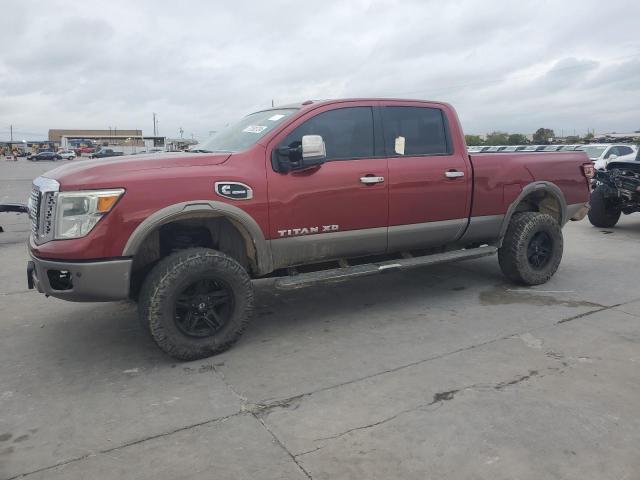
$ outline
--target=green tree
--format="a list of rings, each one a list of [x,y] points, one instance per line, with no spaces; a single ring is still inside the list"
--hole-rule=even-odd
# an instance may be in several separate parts
[[[467,145],[469,146],[482,145],[483,141],[479,135],[465,135],[465,140]]]
[[[508,133],[499,131],[495,131],[488,134],[485,141],[485,145],[506,145],[508,141]]]
[[[580,143],[581,139],[580,136],[567,136],[565,140],[565,143],[570,144],[576,144]]]
[[[515,133],[508,135],[507,143],[510,145],[523,145],[529,143],[529,142],[526,136],[522,134]]]
[[[539,128],[533,135],[533,139],[534,143],[539,144],[549,144],[551,139],[555,138],[555,132],[551,129],[543,128]]]
[[[584,136],[584,140],[587,141],[589,141],[593,139],[594,138],[594,134],[590,132],[589,132]]]

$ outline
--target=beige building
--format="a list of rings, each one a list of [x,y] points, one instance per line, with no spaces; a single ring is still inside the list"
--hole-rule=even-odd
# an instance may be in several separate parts
[[[93,139],[106,138],[104,139],[113,138],[142,137],[142,130],[126,130],[116,129],[96,130],[74,129],[50,129],[48,133],[48,139],[53,142],[60,143],[63,136],[70,138],[82,138]]]

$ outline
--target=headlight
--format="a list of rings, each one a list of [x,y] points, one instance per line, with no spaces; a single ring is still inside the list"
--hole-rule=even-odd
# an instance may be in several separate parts
[[[60,192],[57,196],[55,239],[64,239],[79,238],[87,235],[104,215],[110,211],[124,193],[124,189],[115,189],[111,190],[68,192]]]

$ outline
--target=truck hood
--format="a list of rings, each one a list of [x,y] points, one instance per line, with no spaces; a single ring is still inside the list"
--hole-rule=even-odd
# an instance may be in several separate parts
[[[84,184],[91,185],[97,182],[108,183],[113,176],[121,177],[126,174],[141,171],[168,168],[183,168],[197,166],[217,165],[225,162],[232,155],[228,153],[213,154],[209,153],[194,153],[177,152],[169,153],[112,157],[90,160],[79,159],[49,171],[42,176],[57,180],[63,187],[67,184],[80,185]]]

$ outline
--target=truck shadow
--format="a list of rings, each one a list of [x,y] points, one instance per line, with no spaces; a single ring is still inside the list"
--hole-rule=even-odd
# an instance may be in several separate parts
[[[370,312],[376,312],[377,317],[394,321],[395,313],[409,307],[420,309],[436,302],[440,304],[468,295],[467,290],[504,282],[494,262],[482,260],[475,262],[471,271],[454,265],[441,266],[391,273],[291,291],[281,291],[274,288],[272,279],[256,281],[256,307],[253,320],[237,345],[222,355],[231,357],[239,346],[262,342],[270,338],[287,336],[294,330],[306,329],[321,341],[328,323],[350,322],[355,317],[366,319]],[[136,305],[130,302],[122,302],[115,304],[71,304],[64,317],[47,325],[47,341],[38,352],[47,362],[54,358],[81,368],[102,363],[114,369],[126,369],[134,365],[144,367],[181,364],[160,351],[138,322]],[[207,361],[215,363],[214,357]]]

